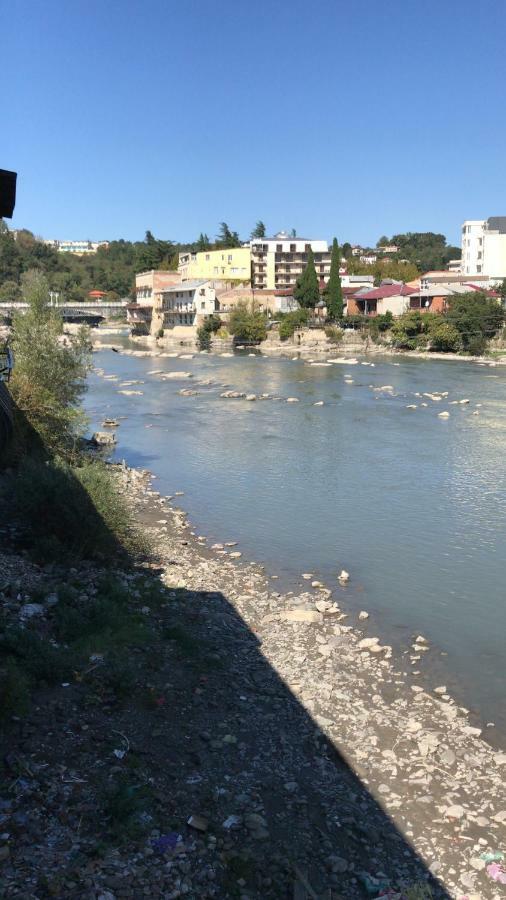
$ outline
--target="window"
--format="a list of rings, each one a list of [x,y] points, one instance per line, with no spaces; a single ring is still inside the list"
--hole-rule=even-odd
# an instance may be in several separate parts
[[[277,244],[276,247],[276,252],[281,253],[282,251],[282,244]]]
[[[214,275],[215,274],[218,274],[218,268],[216,265],[213,270]]]
[[[290,252],[295,252],[296,250],[296,245],[294,244],[290,244]]]
[[[201,310],[204,310],[205,308],[205,301],[202,301],[201,304]]]
[[[206,254],[205,258],[207,262],[208,261],[209,261],[210,258],[210,254]]]
[[[231,253],[230,255],[229,253],[228,257],[228,261],[229,265],[231,263],[233,258]]]
[[[477,265],[477,272],[480,273],[481,273],[482,269],[482,266],[481,265]]]
[[[480,250],[477,254],[477,258],[480,259],[482,259],[482,253]]]
[[[306,244],[305,247],[305,252],[309,252],[310,248],[311,250],[311,246],[310,244]]]

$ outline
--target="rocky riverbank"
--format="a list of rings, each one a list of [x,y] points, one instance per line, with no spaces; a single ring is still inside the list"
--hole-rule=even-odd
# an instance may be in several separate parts
[[[148,474],[117,466],[118,488],[127,496],[154,549],[154,559],[132,570],[107,572],[122,586],[126,608],[144,625],[143,641],[133,633],[120,660],[103,639],[84,670],[38,695],[27,717],[15,717],[5,735],[5,754],[0,793],[2,896],[19,898],[70,897],[109,900],[122,897],[357,898],[384,894],[414,898],[433,896],[500,898],[506,823],[506,754],[489,747],[442,685],[430,694],[367,629],[367,617],[353,623],[341,609],[335,593],[304,572],[300,592],[278,592],[276,577],[243,560],[238,546],[214,544],[193,533],[183,512],[152,490]],[[96,595],[105,572],[85,565],[66,571],[53,567],[39,569],[12,552],[1,553],[3,613],[48,633],[55,608],[64,601],[62,583],[73,588],[82,604]],[[423,636],[414,636],[415,653],[431,653]]]

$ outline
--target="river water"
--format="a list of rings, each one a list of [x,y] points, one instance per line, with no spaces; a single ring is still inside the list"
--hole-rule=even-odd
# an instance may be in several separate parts
[[[402,652],[400,671],[419,671],[431,687],[444,684],[485,726],[484,735],[495,743],[506,741],[505,665],[506,613],[505,563],[506,557],[506,369],[464,362],[410,359],[374,358],[374,365],[312,366],[302,361],[237,354],[232,358],[196,354],[193,359],[134,357],[104,349],[94,354],[94,365],[119,378],[116,382],[92,373],[85,403],[94,430],[99,429],[104,416],[125,417],[117,431],[116,458],[153,471],[162,494],[184,491],[179,501],[197,530],[213,541],[237,540],[246,558],[258,560],[286,586],[302,584],[301,573],[310,572],[331,587],[353,623],[360,609],[370,611],[367,632],[385,637]],[[219,399],[224,386],[241,391],[299,398],[299,403]],[[433,649],[413,667],[406,652],[416,634],[425,635]],[[169,381],[148,373],[154,370],[192,372],[193,378]],[[340,588],[335,577],[343,567],[352,574],[348,587]],[[415,393],[449,391],[447,400],[436,402]],[[116,346],[140,348],[124,339],[112,339]],[[122,396],[117,390],[141,390],[142,396]],[[197,387],[199,395],[184,397],[178,391]],[[120,387],[125,380],[142,380],[143,384]],[[467,398],[469,405],[450,405],[449,401]],[[446,421],[436,415],[445,409],[451,413]],[[373,390],[391,384],[393,391]],[[212,385],[195,384],[211,378]]]

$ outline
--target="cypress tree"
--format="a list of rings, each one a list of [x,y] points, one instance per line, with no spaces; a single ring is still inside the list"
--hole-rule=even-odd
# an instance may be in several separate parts
[[[308,257],[306,266],[304,270],[297,280],[296,287],[294,291],[294,297],[299,303],[301,307],[314,309],[320,298],[319,285],[314,262],[314,257],[311,247],[308,252]]]
[[[342,318],[343,313],[343,298],[341,282],[339,273],[340,263],[340,252],[337,240],[335,237],[333,241],[331,257],[331,264],[329,278],[325,291],[328,318],[332,321]]]

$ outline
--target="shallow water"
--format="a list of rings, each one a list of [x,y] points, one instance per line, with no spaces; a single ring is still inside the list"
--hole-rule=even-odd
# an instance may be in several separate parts
[[[106,350],[95,353],[94,364],[119,377],[116,382],[91,374],[86,404],[95,431],[105,416],[126,416],[117,430],[116,458],[150,469],[158,476],[155,486],[164,494],[185,491],[180,501],[198,531],[213,540],[238,540],[245,557],[256,559],[293,586],[309,571],[332,588],[353,622],[359,609],[369,610],[368,633],[386,636],[389,642],[406,649],[415,633],[427,637],[434,649],[415,667],[405,655],[401,671],[420,670],[432,686],[444,684],[485,723],[496,722],[495,734],[504,742],[506,731],[504,649],[506,630],[505,564],[506,458],[506,370],[464,362],[376,359],[374,367],[361,365],[310,366],[302,361],[242,355],[231,358],[197,355],[191,360],[127,356]],[[296,397],[301,402],[225,400],[218,397],[224,386],[242,391]],[[148,371],[192,371],[191,379],[167,381]],[[413,394],[448,390],[449,399],[438,402]],[[350,585],[340,589],[335,576],[343,567],[351,573]],[[202,393],[186,398],[177,392],[192,386]],[[143,390],[143,396],[121,396],[117,390]],[[144,380],[144,384],[120,387],[121,380]],[[374,392],[373,387],[393,385],[393,392]],[[469,398],[469,405],[449,405],[448,401]],[[211,386],[195,385],[199,379],[213,379]],[[436,415],[447,408],[451,415],[446,421]],[[485,736],[494,739],[494,729],[485,727]]]

